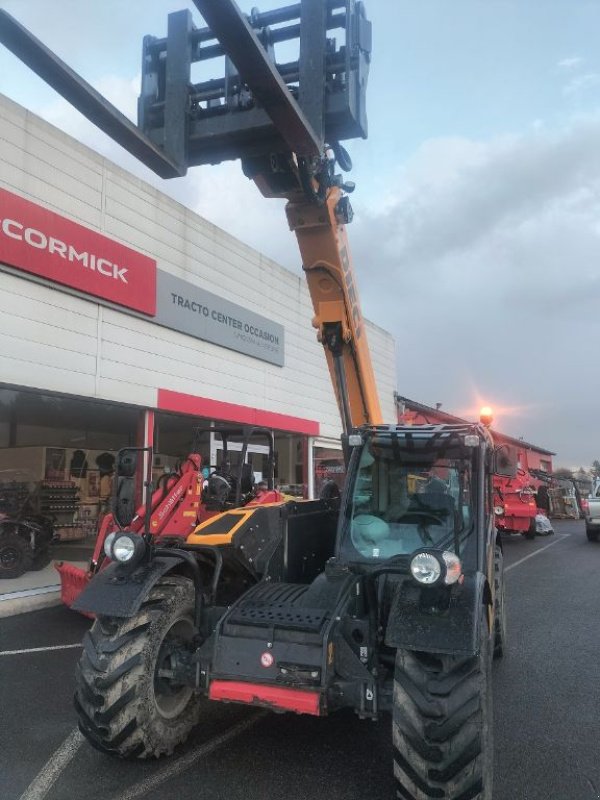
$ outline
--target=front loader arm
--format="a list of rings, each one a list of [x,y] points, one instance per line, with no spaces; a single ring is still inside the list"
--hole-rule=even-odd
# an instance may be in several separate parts
[[[286,209],[289,224],[297,239],[315,313],[313,324],[324,347],[329,370],[346,433],[363,424],[381,424],[382,417],[375,379],[345,225],[339,219],[342,190],[338,187],[331,187],[323,205],[318,205],[301,196],[289,200]]]

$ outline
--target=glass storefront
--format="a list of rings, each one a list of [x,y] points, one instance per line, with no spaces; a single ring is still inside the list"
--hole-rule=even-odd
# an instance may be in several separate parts
[[[139,410],[108,403],[12,389],[0,388],[0,515],[15,519],[40,516],[50,519],[60,541],[81,540],[95,535],[98,520],[106,510],[111,496],[116,453],[120,448],[135,445],[141,414]]]
[[[338,448],[318,446],[313,447],[314,473],[315,478],[314,491],[315,497],[320,497],[325,487],[331,482],[335,484],[341,492],[344,482],[346,474],[342,450]]]
[[[222,448],[220,436],[210,433],[212,423],[208,420],[161,412],[155,414],[153,481],[165,472],[171,470],[192,451],[195,442],[199,444],[202,462],[212,470],[221,464]],[[280,432],[274,432],[274,457],[275,484],[284,493],[298,498],[307,497],[306,457],[306,437]],[[265,439],[257,438],[248,448],[247,460],[252,466],[256,481],[266,478],[268,467],[268,447]],[[230,438],[229,457],[230,464],[235,468],[240,457],[242,438],[234,435]],[[222,425],[235,429],[238,425],[215,422],[216,426]]]
[[[53,549],[52,557],[71,559],[76,550],[82,559],[93,547],[101,518],[110,510],[117,454],[122,447],[143,447],[146,409],[31,390],[0,387],[0,519],[25,521],[41,517],[50,524],[61,547]],[[203,464],[211,471],[224,460],[221,438],[210,431],[212,427],[222,425],[234,429],[239,426],[174,413],[154,412],[152,480],[155,486],[161,476],[177,469],[198,442]],[[287,496],[300,499],[308,497],[308,437],[275,430],[274,435],[274,485]],[[252,441],[246,458],[258,483],[269,475],[269,455],[268,438]],[[228,459],[234,468],[241,457],[241,437],[234,436],[229,439]],[[325,450],[318,466],[330,477],[343,478]]]

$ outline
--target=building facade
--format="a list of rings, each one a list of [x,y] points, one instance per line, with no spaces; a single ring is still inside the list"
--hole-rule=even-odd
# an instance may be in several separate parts
[[[6,98],[0,97],[0,396],[0,483],[14,508],[33,487],[49,495],[51,485],[64,492],[64,531],[93,527],[107,495],[116,451],[123,445],[154,445],[156,474],[168,469],[189,450],[193,427],[223,422],[259,424],[275,431],[278,483],[294,495],[315,496],[323,479],[339,473],[341,458],[339,444],[340,418],[322,348],[311,325],[313,309],[303,277],[290,272]],[[368,322],[367,330],[384,417],[395,419],[395,347],[392,335]],[[250,455],[256,476],[261,474],[264,455],[259,448]],[[218,442],[214,440],[204,458],[213,464],[219,461]]]

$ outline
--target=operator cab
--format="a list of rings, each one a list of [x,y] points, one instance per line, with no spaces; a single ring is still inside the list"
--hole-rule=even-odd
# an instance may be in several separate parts
[[[478,426],[432,426],[415,427],[379,426],[367,430],[362,446],[353,452],[345,499],[345,512],[341,517],[339,536],[339,554],[343,561],[353,563],[374,563],[408,555],[425,548],[452,552],[461,557],[477,519],[478,474],[485,456],[487,436]]]

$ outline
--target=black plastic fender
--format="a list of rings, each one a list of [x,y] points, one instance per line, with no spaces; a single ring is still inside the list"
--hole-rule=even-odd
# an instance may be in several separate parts
[[[462,655],[475,655],[479,652],[482,608],[490,602],[490,592],[485,575],[478,572],[465,577],[463,584],[440,590],[417,586],[412,580],[405,580],[397,585],[392,601],[385,633],[385,645],[392,647],[416,651]]]
[[[181,565],[181,559],[176,557],[160,556],[140,565],[132,571],[124,572],[120,565],[112,563],[106,568],[97,573],[71,607],[77,611],[83,611],[98,615],[122,618],[131,617],[137,613],[149,591],[163,575]]]

